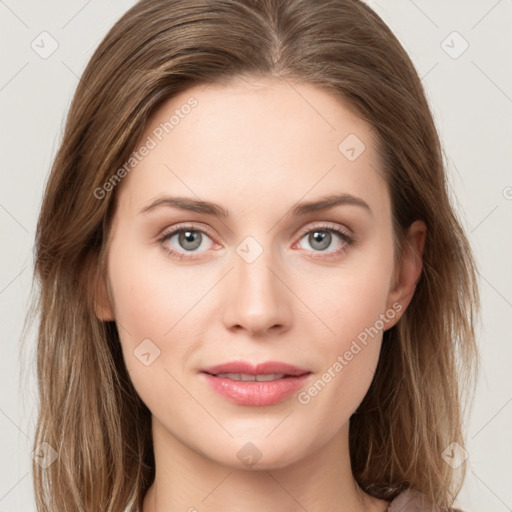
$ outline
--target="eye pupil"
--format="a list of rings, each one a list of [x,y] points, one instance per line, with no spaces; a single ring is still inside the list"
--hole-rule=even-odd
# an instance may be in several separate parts
[[[193,250],[198,248],[201,244],[201,235],[198,231],[185,230],[180,233],[179,238],[179,243],[183,249],[189,250]]]
[[[330,246],[332,236],[329,232],[316,230],[311,233],[309,237],[309,242],[311,246],[318,250],[324,250]],[[315,245],[319,242],[319,246]]]

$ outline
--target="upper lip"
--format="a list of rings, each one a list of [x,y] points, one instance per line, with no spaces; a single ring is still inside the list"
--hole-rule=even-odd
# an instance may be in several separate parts
[[[234,361],[204,368],[200,371],[214,375],[221,374],[232,373],[254,375],[277,374],[282,374],[294,376],[299,376],[310,372],[307,370],[296,366],[281,362],[275,361],[264,362],[259,364],[254,365],[248,362],[242,361]]]

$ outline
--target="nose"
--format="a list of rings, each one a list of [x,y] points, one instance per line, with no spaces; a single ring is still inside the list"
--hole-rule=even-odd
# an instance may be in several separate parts
[[[293,295],[286,285],[286,273],[272,255],[270,249],[266,249],[253,261],[246,259],[238,254],[234,254],[234,267],[228,277],[224,315],[224,320],[226,328],[233,331],[245,331],[252,336],[264,336],[270,334],[270,331],[281,332],[290,328],[292,316],[291,302]]]

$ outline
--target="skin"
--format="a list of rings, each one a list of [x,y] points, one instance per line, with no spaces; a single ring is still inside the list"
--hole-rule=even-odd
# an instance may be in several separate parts
[[[368,327],[374,326],[380,315],[395,307],[394,319],[386,322],[384,330],[393,326],[406,309],[419,276],[426,227],[419,220],[410,226],[400,267],[396,266],[392,232],[391,205],[372,129],[330,94],[312,85],[262,78],[231,81],[229,85],[193,87],[163,104],[151,118],[140,144],[192,96],[199,102],[128,175],[117,188],[118,199],[108,242],[106,283],[97,287],[97,317],[117,321],[125,361],[135,388],[151,412],[157,476],[145,498],[143,512],[216,511],[384,511],[389,504],[361,492],[352,475],[349,457],[349,420],[367,392],[378,361],[382,337],[380,331],[308,404],[301,404],[294,395],[275,405],[256,407],[232,403],[205,384],[199,369],[233,360],[286,362],[311,371],[306,387],[318,380]],[[162,205],[142,213],[150,203],[169,195],[214,201],[230,212],[227,220]],[[169,246],[187,255],[177,236],[159,241],[161,234],[184,222],[199,230],[208,229],[199,248],[192,252],[195,259],[181,259],[168,253]],[[304,216],[286,215],[297,202],[310,202],[333,192],[360,197],[370,208],[346,203]],[[326,223],[357,238],[351,245],[331,231],[331,244],[322,251],[309,235]],[[350,134],[355,134],[367,147],[355,161],[349,161],[337,147]],[[236,250],[248,235],[256,239],[264,252],[249,264]],[[145,338],[159,348],[161,354],[147,367],[133,353]],[[250,468],[239,460],[236,453],[249,442],[258,448],[262,458]]]

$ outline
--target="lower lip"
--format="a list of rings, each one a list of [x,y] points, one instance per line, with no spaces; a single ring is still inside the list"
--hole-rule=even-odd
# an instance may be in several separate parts
[[[203,373],[208,383],[215,391],[234,402],[242,405],[259,406],[263,406],[275,404],[285,399],[296,392],[303,387],[306,380],[310,374],[306,374],[294,377],[288,377],[272,381],[260,382],[255,381],[250,382],[236,381],[226,378],[217,377],[207,373]]]

